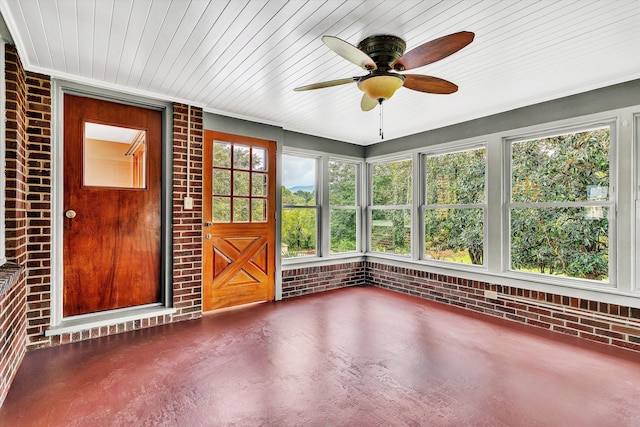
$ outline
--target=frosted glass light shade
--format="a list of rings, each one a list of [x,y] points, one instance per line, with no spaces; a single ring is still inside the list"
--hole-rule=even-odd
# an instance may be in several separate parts
[[[399,88],[403,85],[403,81],[401,78],[393,76],[375,76],[363,80],[358,83],[359,89],[366,93],[371,98],[377,100],[385,100],[390,98],[395,92]]]

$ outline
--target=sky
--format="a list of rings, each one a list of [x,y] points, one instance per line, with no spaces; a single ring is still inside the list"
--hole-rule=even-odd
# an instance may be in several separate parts
[[[315,184],[315,169],[316,159],[293,156],[283,154],[282,159],[282,185],[288,188],[296,186],[306,186]]]

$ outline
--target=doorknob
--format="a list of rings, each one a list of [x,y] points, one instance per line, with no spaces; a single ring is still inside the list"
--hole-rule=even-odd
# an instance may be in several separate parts
[[[65,216],[70,219],[72,219],[76,217],[76,212],[73,210],[68,210],[65,212]]]
[[[211,239],[212,237],[212,235],[208,233],[205,235],[206,240],[207,239]]]

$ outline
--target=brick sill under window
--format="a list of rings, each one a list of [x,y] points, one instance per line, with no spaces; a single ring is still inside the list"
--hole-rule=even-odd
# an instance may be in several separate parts
[[[175,314],[177,310],[173,308],[161,306],[144,306],[131,308],[107,311],[88,315],[76,316],[62,320],[60,324],[48,328],[45,332],[45,336],[55,336],[68,333],[72,333],[100,327],[111,326],[127,322],[153,318],[156,317]]]
[[[6,294],[12,287],[18,283],[20,275],[24,269],[24,267],[14,263],[8,262],[0,266],[0,298]]]

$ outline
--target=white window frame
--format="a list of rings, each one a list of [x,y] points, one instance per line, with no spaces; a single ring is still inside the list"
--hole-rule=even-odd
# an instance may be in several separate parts
[[[584,286],[598,288],[617,288],[617,224],[616,219],[617,197],[617,130],[616,121],[612,119],[590,122],[562,127],[536,131],[504,138],[504,180],[503,243],[503,271],[511,276],[525,278],[536,281],[543,280],[553,285],[568,286]],[[600,281],[571,277],[567,277],[541,273],[525,272],[511,269],[511,208],[580,208],[598,206],[608,207],[609,211],[609,263],[609,281],[605,283]],[[547,138],[560,135],[583,132],[602,127],[609,127],[610,133],[609,168],[609,200],[601,202],[590,201],[576,202],[535,202],[519,203],[512,202],[512,147],[513,143],[535,139]]]
[[[291,268],[305,264],[311,265],[329,261],[343,261],[347,259],[363,259],[363,235],[366,234],[363,228],[364,224],[363,203],[363,183],[365,179],[364,172],[364,161],[360,158],[345,156],[340,156],[318,151],[284,147],[282,153],[279,157],[279,164],[282,165],[282,155],[316,159],[316,179],[315,183],[316,193],[315,206],[282,205],[281,210],[292,207],[301,208],[317,208],[316,225],[316,255],[289,258],[281,257],[281,264],[287,268]],[[353,163],[357,165],[356,190],[357,230],[357,250],[353,251],[333,254],[330,253],[330,215],[331,207],[329,201],[329,161],[337,161]],[[278,235],[282,242],[282,221],[278,228]]]
[[[326,163],[326,173],[323,175],[327,177],[327,200],[326,205],[328,206],[327,213],[327,222],[323,229],[327,230],[327,247],[324,253],[331,257],[339,257],[352,255],[362,253],[362,247],[361,241],[362,237],[362,228],[363,224],[362,217],[361,191],[362,161],[357,161],[336,157],[328,157],[323,165]],[[329,164],[332,162],[337,162],[351,164],[355,166],[355,184],[354,205],[331,205],[329,195],[331,190],[330,183],[330,171]],[[331,253],[331,211],[334,210],[351,210],[355,211],[356,219],[356,249],[351,251]]]
[[[635,155],[634,168],[635,172],[632,185],[634,189],[633,194],[634,198],[633,205],[633,210],[635,220],[632,222],[635,226],[635,255],[632,259],[636,262],[632,264],[632,270],[629,275],[634,279],[630,290],[640,293],[640,112],[633,114],[632,123],[632,145],[635,149]],[[630,124],[628,120],[623,120],[622,127],[629,127]]]
[[[415,260],[416,256],[416,248],[415,229],[416,223],[414,206],[416,206],[416,189],[420,184],[416,183],[417,167],[417,155],[403,155],[401,156],[386,157],[367,162],[367,219],[366,223],[367,239],[367,253],[383,257],[397,258],[404,260]],[[403,161],[410,161],[412,165],[412,171],[411,175],[412,183],[412,203],[404,205],[373,205],[373,168],[376,164],[399,162]],[[410,252],[406,255],[374,251],[371,246],[372,230],[372,214],[374,210],[408,210],[410,217],[410,243],[409,241]]]
[[[294,205],[282,203],[281,207],[283,214],[286,209],[311,209],[315,210],[316,218],[316,254],[312,255],[297,257],[282,257],[282,264],[308,261],[322,257],[323,249],[322,240],[323,242],[322,225],[322,207],[321,209],[323,195],[322,178],[322,159],[320,155],[311,154],[298,151],[290,151],[288,150],[283,152],[283,156],[299,157],[314,160],[315,164],[315,172],[314,187],[315,193],[314,197],[315,205]],[[283,220],[279,230],[282,237],[282,226],[284,222]]]
[[[488,148],[486,142],[461,145],[450,145],[434,150],[423,152],[420,156],[420,171],[419,178],[421,203],[418,211],[420,224],[420,241],[418,257],[426,264],[443,265],[448,265],[463,269],[467,268],[487,270],[488,236],[488,202],[487,202],[489,182],[488,181]],[[425,239],[426,225],[425,216],[427,210],[435,210],[438,209],[482,209],[483,215],[483,265],[466,264],[443,260],[425,259],[425,253],[426,248]],[[464,204],[428,204],[426,182],[428,171],[426,165],[427,157],[451,154],[476,150],[483,149],[485,153],[484,188],[484,203]]]
[[[625,306],[640,307],[640,177],[640,103],[630,106],[579,115],[573,117],[505,129],[464,138],[445,140],[446,135],[436,135],[437,144],[424,139],[421,146],[405,150],[372,156],[365,158],[366,164],[410,157],[417,159],[420,154],[485,143],[487,147],[486,181],[486,201],[487,205],[485,270],[464,264],[440,262],[436,263],[416,258],[422,251],[417,238],[412,245],[413,258],[409,259],[378,252],[364,252],[370,262],[381,260],[390,265],[415,269],[433,274],[458,277],[463,279],[525,289],[537,292],[543,292]],[[507,165],[511,160],[507,141],[516,138],[528,139],[553,134],[583,130],[609,124],[611,131],[610,185],[616,190],[610,192],[614,218],[610,219],[609,228],[612,235],[609,245],[610,261],[610,272],[609,283],[542,274],[510,271],[508,203],[510,199],[510,184],[511,174]],[[414,212],[420,216],[423,200],[421,161],[414,160]],[[420,221],[416,220],[412,229],[416,237],[424,234]],[[368,242],[370,230],[369,224],[364,223],[364,243]],[[367,199],[363,220],[369,221],[370,203]],[[367,193],[371,187],[368,167],[366,171]]]

